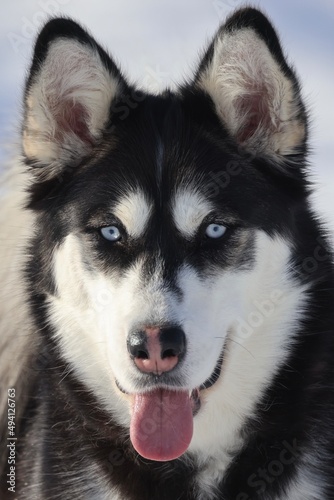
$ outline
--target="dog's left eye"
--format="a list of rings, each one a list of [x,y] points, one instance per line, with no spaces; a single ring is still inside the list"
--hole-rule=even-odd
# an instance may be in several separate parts
[[[112,242],[115,242],[120,240],[121,238],[121,234],[119,229],[115,226],[108,226],[100,229],[100,232],[103,237],[108,240]]]
[[[225,233],[227,229],[225,226],[219,224],[215,224],[213,223],[209,225],[208,225],[205,232],[206,236],[209,238],[217,239],[222,237]]]

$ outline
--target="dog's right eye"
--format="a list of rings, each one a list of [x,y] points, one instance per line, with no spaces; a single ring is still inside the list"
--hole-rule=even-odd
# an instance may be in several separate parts
[[[210,223],[206,228],[206,229],[205,233],[208,238],[214,239],[218,239],[220,238],[226,233],[227,229],[224,225],[219,224],[215,223]]]
[[[112,242],[116,242],[120,240],[121,238],[121,233],[117,226],[108,226],[100,229],[100,232],[104,239],[105,238],[107,240]]]

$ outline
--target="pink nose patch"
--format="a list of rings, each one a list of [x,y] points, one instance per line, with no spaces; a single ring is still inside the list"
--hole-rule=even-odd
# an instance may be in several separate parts
[[[143,372],[150,373],[155,373],[159,375],[162,373],[167,372],[171,370],[176,366],[178,362],[178,358],[175,356],[168,357],[163,359],[159,356],[152,356],[148,359],[135,358],[135,362],[136,366]]]

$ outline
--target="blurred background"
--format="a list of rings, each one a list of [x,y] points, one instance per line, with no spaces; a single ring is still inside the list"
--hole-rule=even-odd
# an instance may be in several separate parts
[[[131,81],[154,91],[170,86],[188,77],[196,66],[200,53],[226,16],[246,2],[237,0],[96,0],[2,0],[0,8],[0,42],[1,82],[0,105],[0,163],[4,163],[14,152],[13,144],[19,140],[19,126],[23,85],[31,58],[34,39],[42,24],[51,16],[63,14],[74,18],[86,26],[100,43],[109,51]],[[259,7],[270,16],[280,34],[284,49],[302,81],[304,97],[310,110],[311,126],[311,163],[312,179],[319,187],[313,201],[334,228],[334,129],[333,125],[334,95],[334,2],[330,0],[259,0],[250,4]]]

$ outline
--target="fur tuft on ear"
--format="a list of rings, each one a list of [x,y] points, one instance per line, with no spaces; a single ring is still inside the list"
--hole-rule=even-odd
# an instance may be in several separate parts
[[[265,16],[255,9],[247,8],[236,12],[220,29],[204,58],[195,79],[195,85],[210,96],[220,119],[237,142],[253,153],[281,156],[295,155],[304,151],[306,135],[306,117],[296,77],[285,61],[276,33]]]
[[[66,166],[77,164],[92,148],[99,139],[109,119],[111,104],[124,87],[125,83],[115,65],[107,55],[82,28],[72,21],[65,19],[54,19],[46,25],[39,36],[35,48],[35,54],[25,93],[25,117],[23,129],[23,150],[28,163],[35,167],[34,172],[44,181],[53,177]]]

